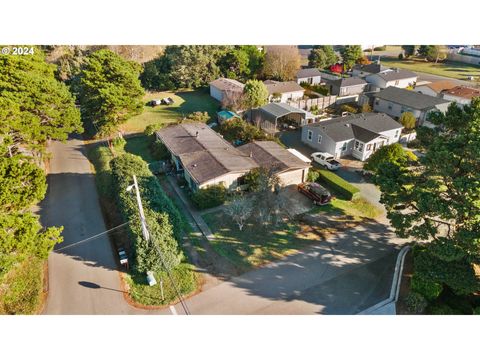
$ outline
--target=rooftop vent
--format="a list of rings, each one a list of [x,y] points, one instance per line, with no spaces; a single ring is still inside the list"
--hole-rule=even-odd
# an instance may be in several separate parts
[[[350,127],[350,124],[346,123],[345,125],[346,127]]]

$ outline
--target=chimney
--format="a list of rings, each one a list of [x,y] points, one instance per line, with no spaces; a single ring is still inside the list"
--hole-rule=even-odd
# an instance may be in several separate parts
[[[249,157],[252,158],[253,158],[253,151],[250,151],[250,153]]]

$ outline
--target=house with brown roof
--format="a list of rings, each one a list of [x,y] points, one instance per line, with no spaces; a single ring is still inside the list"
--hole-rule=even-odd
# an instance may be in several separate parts
[[[442,97],[447,100],[454,102],[461,107],[465,105],[470,105],[473,98],[476,97],[480,97],[480,89],[473,88],[462,86],[456,86],[456,87],[446,90],[442,92]]]
[[[220,102],[222,102],[226,96],[234,96],[239,95],[243,93],[244,84],[238,81],[233,79],[224,78],[220,78],[210,82],[210,96],[211,96]]]
[[[289,100],[295,100],[299,99],[303,97],[305,92],[304,88],[294,81],[289,81],[283,82],[271,80],[265,80],[264,83],[269,93],[269,102],[276,102],[285,103]]]
[[[302,182],[300,169],[308,168],[309,164],[300,163],[301,159],[296,162],[292,154],[278,145],[260,144],[258,148],[253,146],[249,148],[236,148],[224,139],[220,135],[205,124],[195,122],[169,126],[156,132],[156,138],[165,145],[170,154],[172,163],[177,173],[183,176],[191,189],[195,191],[213,185],[221,184],[229,190],[234,190],[242,185],[242,177],[251,170],[267,164],[278,166],[278,172],[290,183],[296,179]],[[263,161],[267,156],[271,156],[268,162]]]
[[[458,85],[454,82],[449,80],[441,80],[439,81],[431,82],[424,84],[420,85],[416,85],[414,91],[423,94],[436,97],[441,97],[441,95],[443,91],[451,89],[457,86]]]

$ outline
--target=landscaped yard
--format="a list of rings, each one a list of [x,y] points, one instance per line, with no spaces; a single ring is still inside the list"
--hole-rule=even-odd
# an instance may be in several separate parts
[[[126,133],[135,133],[142,132],[148,125],[155,124],[165,124],[174,123],[191,113],[197,111],[208,112],[213,118],[219,106],[218,102],[210,96],[207,89],[199,89],[201,90],[174,92],[155,92],[147,93],[144,98],[145,104],[152,99],[161,99],[166,97],[170,97],[174,100],[174,104],[170,105],[160,105],[153,107],[145,105],[143,113],[133,117],[120,127]]]
[[[313,244],[322,237],[318,234],[308,231],[306,227],[293,221],[289,222],[285,221],[276,227],[263,228],[253,222],[248,222],[242,231],[239,230],[237,225],[232,221],[221,210],[212,213],[204,214],[203,218],[206,222],[215,236],[215,241],[210,242],[216,252],[226,258],[236,266],[240,272],[251,270],[253,268],[281,258]]]
[[[463,80],[467,80],[468,76],[480,77],[480,67],[461,63],[448,61],[444,63],[437,63],[437,64],[417,59],[400,61],[398,58],[386,57],[382,57],[381,60],[382,64],[386,66],[402,68],[416,72],[420,72],[453,78]]]
[[[374,219],[381,215],[382,211],[366,200],[362,198],[359,198],[351,201],[343,200],[338,198],[334,198],[329,204],[322,206],[318,206],[311,210],[311,213],[319,213],[324,212],[328,214],[335,215],[346,215],[352,217],[355,221],[359,221],[363,218]]]

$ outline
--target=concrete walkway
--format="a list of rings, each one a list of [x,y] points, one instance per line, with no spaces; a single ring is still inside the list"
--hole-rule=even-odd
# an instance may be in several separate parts
[[[175,180],[175,179],[170,176],[167,176],[167,180],[174,190],[182,202],[184,206],[188,211],[203,234],[209,241],[216,239],[208,226],[201,216],[199,212],[195,209],[193,207],[190,202],[186,197],[182,190],[178,185]]]

